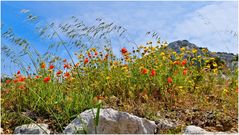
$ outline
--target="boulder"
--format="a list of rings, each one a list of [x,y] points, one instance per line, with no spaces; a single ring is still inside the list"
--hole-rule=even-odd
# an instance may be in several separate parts
[[[95,131],[94,117],[96,114],[97,109],[93,109],[87,110],[83,112],[68,125],[65,129],[63,133],[69,134],[80,133],[84,133],[95,134],[96,132],[99,134],[122,134],[120,133],[129,134],[152,134],[156,132],[157,126],[154,121],[151,121],[144,118],[140,118],[138,117],[125,112],[116,111],[116,110],[110,108],[108,109],[100,109],[99,124]]]
[[[50,130],[48,129],[48,125],[46,124],[37,124],[31,123],[33,124],[27,124],[20,126],[16,127],[14,131],[14,134],[50,134]]]

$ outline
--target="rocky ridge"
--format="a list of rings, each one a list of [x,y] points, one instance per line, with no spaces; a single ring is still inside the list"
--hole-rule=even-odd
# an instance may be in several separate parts
[[[226,65],[232,69],[235,69],[233,68],[237,67],[238,59],[238,55],[236,55],[232,53],[220,52],[216,52],[214,53],[210,51],[206,48],[202,47],[198,47],[198,46],[186,40],[177,40],[179,41],[175,41],[168,44],[168,47],[173,50],[177,52],[178,53],[180,52],[180,48],[184,47],[188,50],[197,49],[198,51],[198,55],[203,55],[202,49],[207,49],[208,51],[208,53],[206,53],[210,56],[208,57],[215,57],[215,58],[217,57],[224,62],[225,62]]]

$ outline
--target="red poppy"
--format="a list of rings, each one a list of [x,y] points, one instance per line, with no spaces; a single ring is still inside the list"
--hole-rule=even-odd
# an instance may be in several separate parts
[[[184,69],[183,71],[183,75],[186,75],[187,73],[187,69]]]
[[[62,71],[60,70],[55,74],[59,76],[61,73],[62,75]]]
[[[46,68],[46,64],[44,63],[42,63],[41,66],[41,68]]]
[[[25,89],[25,86],[21,85],[20,84],[19,89]]]
[[[65,77],[69,77],[70,75],[69,71],[68,73],[67,71],[64,75]]]
[[[49,69],[53,69],[54,67],[54,65],[50,65],[49,68]]]
[[[20,74],[20,70],[18,70],[17,74]]]
[[[145,68],[144,67],[141,71],[142,74],[147,74],[148,72],[149,71]]]
[[[98,54],[97,50],[94,55],[97,56]]]
[[[64,64],[64,68],[68,68],[69,70],[70,66],[69,64],[68,64]]]
[[[52,79],[49,77],[45,77],[43,81],[46,83],[50,81]]]
[[[8,85],[11,81],[12,80],[6,80],[6,82]]]
[[[88,57],[91,58],[91,53],[88,53]]]
[[[20,80],[16,79],[15,78],[14,83],[16,83]]]
[[[172,83],[173,81],[171,77],[168,77],[167,81],[169,82],[167,83]]]
[[[18,82],[23,82],[26,78],[22,76],[21,75],[18,79]]]
[[[156,74],[156,72],[153,68],[151,71],[151,76],[155,76]]]
[[[85,57],[84,64],[86,64],[90,61],[88,60],[90,59],[86,58]]]
[[[184,59],[181,64],[182,64],[182,66],[186,65],[187,61],[188,60]]]
[[[127,53],[127,49],[126,48],[122,48],[121,50],[122,54],[126,54]]]

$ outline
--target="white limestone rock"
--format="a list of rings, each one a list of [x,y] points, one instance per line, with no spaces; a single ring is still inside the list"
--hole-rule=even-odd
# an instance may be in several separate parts
[[[27,124],[20,126],[16,127],[14,131],[14,134],[50,134],[50,130],[48,129],[48,125],[46,124],[37,124],[31,123],[33,124]]]
[[[154,121],[152,121],[129,114],[129,113],[117,111],[113,109],[109,108],[110,109],[101,109],[100,111],[99,124],[96,130],[98,134],[122,134],[120,133],[129,134],[152,134],[156,132],[157,127]],[[97,109],[92,109],[94,110],[87,110],[83,112],[68,125],[65,129],[63,133],[70,134],[78,133],[82,133],[95,134],[94,118],[93,113],[93,111],[95,116]]]

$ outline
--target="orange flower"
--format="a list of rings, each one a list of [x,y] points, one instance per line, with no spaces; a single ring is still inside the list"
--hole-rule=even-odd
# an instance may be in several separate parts
[[[97,50],[94,55],[97,56],[98,54]]]
[[[69,77],[70,75],[69,71],[68,73],[67,71],[64,75],[65,77]]]
[[[107,59],[109,55],[108,52],[105,56],[105,59]]]
[[[80,63],[76,63],[75,66],[76,67],[78,67]]]
[[[43,81],[46,83],[50,81],[52,79],[49,77],[45,77]]]
[[[54,67],[54,65],[50,65],[49,68],[49,69],[53,69]]]
[[[187,73],[187,69],[184,69],[183,71],[183,75],[186,75]]]
[[[90,61],[88,60],[90,59],[86,58],[85,57],[84,64],[86,64]]]
[[[46,64],[44,62],[41,64],[41,68],[46,68]]]
[[[178,74],[178,70],[175,70],[173,74],[173,75],[177,75]]]
[[[175,62],[172,64],[177,65],[181,62],[177,61],[173,61]]]
[[[187,64],[187,60],[185,59],[184,59],[181,64],[182,64],[182,66],[186,65]]]
[[[35,79],[41,78],[41,77],[37,75],[35,78],[37,78]]]
[[[147,74],[148,72],[149,71],[145,68],[144,67],[141,71],[142,74]]]
[[[63,62],[67,62],[66,58],[65,60],[64,58]]]
[[[127,53],[127,49],[125,47],[121,49],[122,54],[126,54]]]
[[[169,82],[167,83],[172,83],[173,81],[171,77],[168,77],[167,81]]]
[[[20,70],[18,70],[17,74],[19,75],[20,74]]]
[[[6,82],[8,85],[11,81],[12,80],[6,80]]]
[[[20,84],[19,89],[25,89],[25,86],[21,85]]]
[[[99,100],[103,100],[104,98],[104,97],[99,95],[95,97],[97,98],[95,99]]]
[[[153,68],[151,71],[151,76],[155,76],[156,74],[156,72]]]
[[[61,70],[60,70],[55,74],[58,76],[63,73],[62,72]]]

